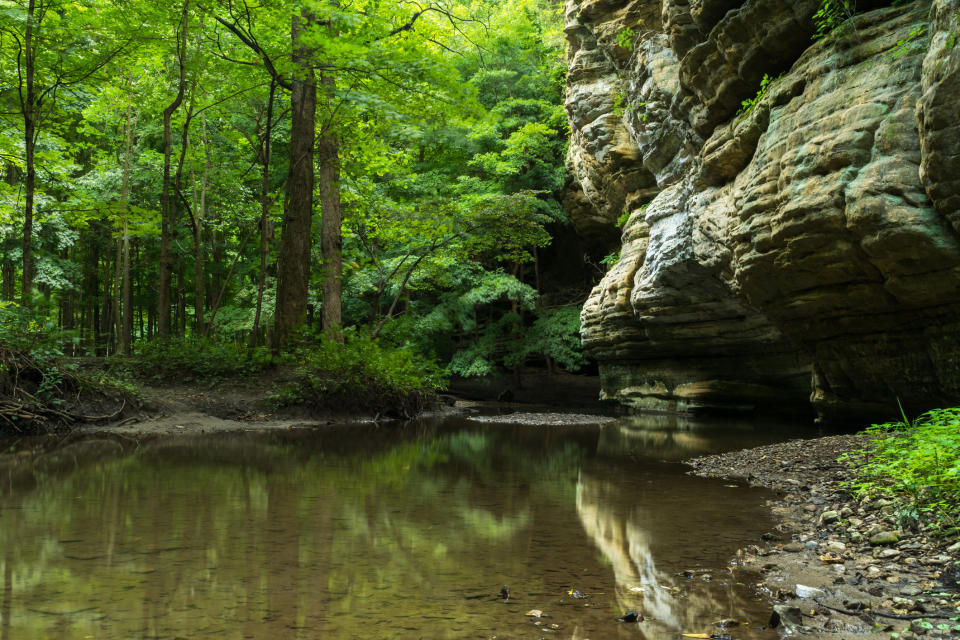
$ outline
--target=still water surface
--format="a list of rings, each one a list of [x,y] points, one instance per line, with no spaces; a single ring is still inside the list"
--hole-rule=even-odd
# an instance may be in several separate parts
[[[657,418],[624,418],[602,425],[556,426],[517,425],[447,416],[391,427],[367,425],[159,438],[138,444],[123,437],[57,438],[0,443],[0,495],[1,639],[252,638],[274,640],[328,638],[679,638],[681,633],[725,633],[737,639],[777,637],[765,625],[771,609],[747,586],[755,578],[727,565],[737,548],[771,529],[762,491],[689,476],[678,461],[694,455],[760,444],[797,435],[758,424],[712,424]],[[638,609],[647,619],[638,625],[616,621],[626,609]],[[713,623],[730,618],[746,623],[722,631]],[[512,595],[506,602],[496,595],[507,584]]]

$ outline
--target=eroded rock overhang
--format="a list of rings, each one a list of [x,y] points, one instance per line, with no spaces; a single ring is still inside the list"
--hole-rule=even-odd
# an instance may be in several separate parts
[[[566,0],[566,31],[570,45],[567,107],[571,128],[569,165],[576,194],[572,223],[585,236],[616,232],[616,221],[626,212],[620,258],[590,295],[582,313],[584,344],[600,364],[604,395],[638,408],[678,410],[779,408],[815,412],[827,420],[892,416],[899,400],[913,410],[960,402],[960,46],[960,0],[857,3],[857,12],[841,32],[814,41],[816,0]]]

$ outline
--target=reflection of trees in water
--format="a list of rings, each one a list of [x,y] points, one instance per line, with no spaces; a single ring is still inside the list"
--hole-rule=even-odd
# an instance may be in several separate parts
[[[577,486],[577,510],[586,533],[609,561],[614,572],[617,602],[622,610],[635,609],[648,618],[642,625],[645,635],[707,631],[713,621],[738,616],[756,606],[745,590],[735,588],[736,579],[720,564],[714,565],[714,582],[679,577],[677,573],[684,568],[675,566],[684,557],[695,557],[695,548],[722,542],[722,534],[705,522],[687,519],[694,511],[680,504],[669,507],[663,494],[651,498],[621,483],[598,479],[583,471]],[[718,498],[701,494],[693,497],[697,502]],[[737,547],[731,545],[729,554]]]
[[[351,435],[353,442],[329,447],[281,437],[219,434],[215,437],[160,440],[123,451],[108,442],[99,458],[73,454],[100,450],[88,443],[35,462],[16,490],[0,491],[0,542],[5,582],[1,631],[9,638],[139,637],[144,636],[234,637],[241,632],[249,636],[277,638],[358,637],[380,638],[395,635],[399,619],[415,625],[434,615],[441,619],[431,637],[460,637],[477,626],[495,629],[503,609],[451,595],[451,583],[464,593],[498,589],[502,575],[491,575],[492,569],[514,576],[530,574],[525,553],[537,509],[571,508],[574,479],[570,472],[584,455],[582,447],[561,441],[535,446],[536,437],[513,439],[482,430],[391,441],[377,446]]]

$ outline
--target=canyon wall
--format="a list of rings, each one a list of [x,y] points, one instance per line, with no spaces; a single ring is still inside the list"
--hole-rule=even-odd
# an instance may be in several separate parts
[[[960,0],[856,1],[856,13],[827,37],[813,39],[819,0],[566,0],[566,32],[570,44],[567,107],[571,129],[569,214],[577,231],[587,238],[622,234],[619,258],[593,290],[582,312],[584,345],[600,364],[604,396],[640,409],[688,410],[777,408],[837,420],[895,416],[898,398],[911,410],[960,403],[960,45]]]

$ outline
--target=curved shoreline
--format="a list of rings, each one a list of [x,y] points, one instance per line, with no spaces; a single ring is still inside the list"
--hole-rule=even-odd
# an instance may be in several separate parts
[[[799,440],[686,460],[697,476],[736,479],[776,491],[777,497],[767,503],[779,524],[771,537],[740,550],[734,562],[760,571],[764,579],[755,586],[769,594],[784,625],[805,638],[838,640],[880,638],[958,637],[957,621],[949,618],[960,617],[960,593],[958,589],[960,545],[955,539],[934,538],[921,531],[902,530],[894,505],[885,499],[861,500],[852,497],[844,485],[853,475],[837,458],[844,453],[861,448],[870,437],[862,435],[836,435],[807,440]]]

